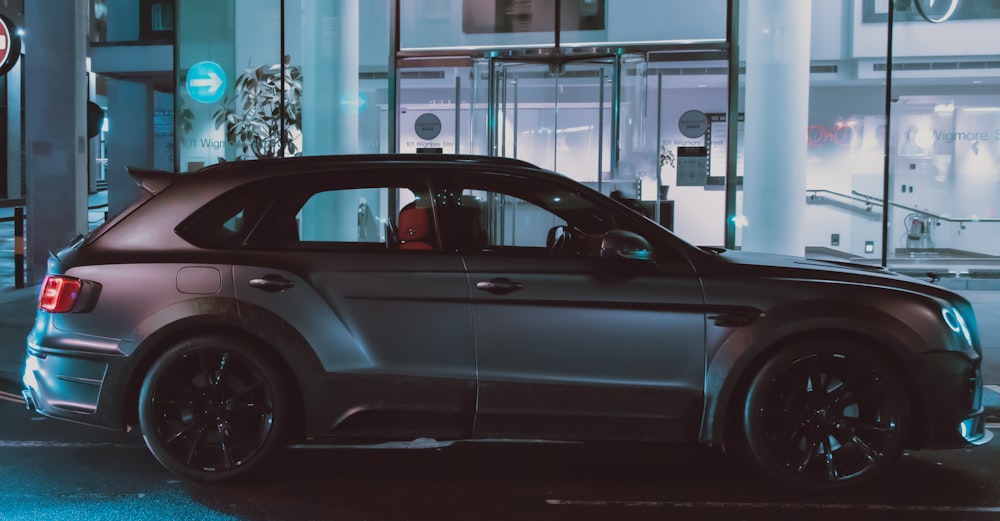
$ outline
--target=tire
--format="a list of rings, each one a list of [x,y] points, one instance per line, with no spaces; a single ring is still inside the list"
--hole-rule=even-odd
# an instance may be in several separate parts
[[[809,491],[830,492],[854,488],[878,478],[900,455],[910,428],[910,404],[906,389],[895,370],[885,361],[863,345],[825,340],[811,343],[803,342],[782,349],[766,362],[750,383],[742,416],[746,448],[752,462],[767,475],[781,483]]]
[[[156,459],[169,470],[185,478],[206,482],[229,480],[245,474],[261,463],[280,445],[288,414],[287,400],[282,389],[281,377],[271,361],[247,343],[224,336],[202,336],[185,340],[169,348],[153,363],[142,384],[139,401],[139,423],[145,443]]]

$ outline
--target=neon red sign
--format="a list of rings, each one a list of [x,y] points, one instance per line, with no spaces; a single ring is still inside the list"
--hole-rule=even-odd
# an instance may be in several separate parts
[[[822,125],[817,124],[811,125],[808,129],[808,134],[807,138],[810,146],[821,146],[827,143],[832,143],[842,146],[846,146],[850,144],[854,137],[854,129],[849,125],[838,123],[832,128],[828,128]]]
[[[18,34],[16,25],[6,17],[0,14],[0,75],[6,74],[16,63],[20,55],[21,42]]]

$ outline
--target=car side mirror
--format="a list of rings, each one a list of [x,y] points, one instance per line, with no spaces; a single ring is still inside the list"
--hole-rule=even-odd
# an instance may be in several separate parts
[[[603,258],[621,258],[639,260],[652,260],[652,247],[646,239],[639,235],[625,230],[615,229],[605,233],[601,245],[600,256]]]

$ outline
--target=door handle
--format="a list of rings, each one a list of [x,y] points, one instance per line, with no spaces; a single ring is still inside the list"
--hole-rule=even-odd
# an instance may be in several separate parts
[[[262,277],[251,279],[248,283],[250,287],[269,292],[280,292],[292,287],[295,285],[293,281],[287,279],[279,275],[266,275]]]
[[[499,278],[495,278],[488,281],[483,281],[476,284],[477,289],[496,294],[508,294],[523,289],[523,284],[511,280],[511,279],[504,277]]]

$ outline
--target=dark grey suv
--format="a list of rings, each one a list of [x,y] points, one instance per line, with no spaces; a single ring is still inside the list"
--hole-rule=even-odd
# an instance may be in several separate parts
[[[874,479],[905,449],[965,447],[989,442],[981,401],[981,352],[970,302],[943,288],[873,267],[693,247],[640,214],[576,182],[520,161],[466,156],[388,155],[295,158],[222,164],[188,174],[134,171],[144,197],[105,225],[54,255],[40,294],[36,325],[28,337],[24,395],[30,407],[45,415],[115,429],[137,425],[158,461],[188,479],[219,480],[244,474],[290,440],[524,439],[701,442],[745,453],[767,476],[814,491],[844,488]]]

